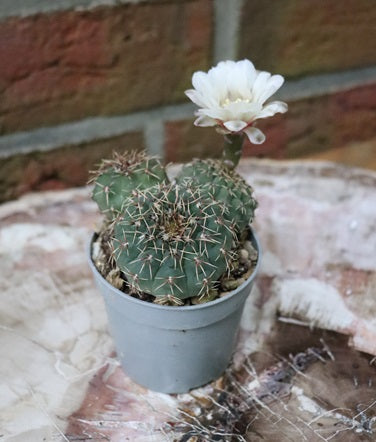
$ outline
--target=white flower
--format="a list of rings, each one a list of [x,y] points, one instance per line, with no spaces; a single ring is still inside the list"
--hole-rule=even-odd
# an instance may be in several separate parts
[[[287,111],[287,103],[276,101],[264,104],[266,100],[282,86],[284,79],[281,75],[273,75],[264,71],[257,71],[252,63],[248,60],[219,62],[217,66],[210,69],[207,73],[200,71],[194,73],[192,79],[193,88],[184,92],[195,103],[201,108],[194,113],[198,117],[193,124],[200,126],[216,126],[218,131],[225,134],[239,133],[244,132],[252,143],[259,144],[264,142],[265,136],[262,131],[252,126],[255,120],[272,116],[277,113],[283,113]]]

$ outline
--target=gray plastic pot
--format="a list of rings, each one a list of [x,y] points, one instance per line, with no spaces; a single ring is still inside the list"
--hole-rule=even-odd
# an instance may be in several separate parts
[[[260,262],[260,244],[252,231],[250,238],[259,255],[256,267],[251,276],[238,288],[222,298],[200,305],[176,307],[158,305],[136,299],[115,288],[104,279],[93,264],[91,257],[91,241],[89,249],[89,263],[97,285],[104,297],[110,329],[123,369],[135,382],[152,390],[165,393],[184,393],[193,388],[201,386],[219,377],[224,371],[230,362],[234,348],[239,325],[245,302],[251,290]]]

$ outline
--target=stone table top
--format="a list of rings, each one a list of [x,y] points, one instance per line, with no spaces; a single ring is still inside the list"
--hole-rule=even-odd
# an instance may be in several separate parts
[[[237,349],[232,364],[222,378],[209,385],[185,395],[168,395],[151,392],[133,383],[121,370],[108,332],[103,302],[94,284],[86,262],[85,244],[99,217],[88,188],[33,194],[0,206],[0,278],[1,298],[0,321],[0,441],[109,441],[113,442],[196,441],[376,441],[376,173],[369,171],[347,168],[329,163],[247,160],[238,169],[253,186],[259,203],[255,224],[263,249],[262,268],[255,287],[246,304]]]

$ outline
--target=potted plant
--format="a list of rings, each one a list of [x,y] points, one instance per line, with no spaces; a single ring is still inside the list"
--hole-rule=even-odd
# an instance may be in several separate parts
[[[263,103],[284,83],[281,76],[257,71],[249,60],[236,62],[228,61],[220,63],[206,73],[197,71],[192,78],[193,88],[185,93],[199,107],[195,126],[213,126],[225,136],[222,160],[195,160],[184,166],[174,179],[169,178],[161,162],[142,153],[116,154],[112,160],[105,160],[95,173],[93,196],[105,218],[103,225],[90,243],[89,262],[97,283],[104,297],[109,320],[109,327],[125,372],[138,383],[156,391],[171,393],[181,393],[202,385],[218,377],[226,368],[231,358],[238,328],[245,301],[250,292],[260,261],[260,245],[250,226],[256,206],[252,188],[238,175],[235,169],[239,161],[245,136],[253,143],[262,143],[266,137],[254,125],[255,120],[288,110],[286,104],[281,102]]]

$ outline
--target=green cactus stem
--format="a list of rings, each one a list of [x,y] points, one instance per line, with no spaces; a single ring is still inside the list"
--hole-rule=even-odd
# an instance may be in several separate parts
[[[95,183],[92,195],[93,200],[97,203],[100,210],[110,220],[114,218],[121,212],[124,201],[129,196],[136,190],[149,189],[156,185],[167,181],[167,177],[163,166],[160,161],[154,158],[148,157],[142,152],[130,152],[123,155],[115,153],[113,159],[109,160],[104,160],[91,181]]]
[[[193,186],[165,184],[159,186],[158,191],[151,192],[147,190],[134,192],[127,200],[123,208],[122,215],[115,221],[113,247],[113,252],[117,265],[126,276],[132,291],[140,291],[152,294],[159,303],[181,303],[182,299],[195,296],[203,297],[209,294],[222,274],[229,270],[234,237],[234,227],[225,215],[226,209],[223,204],[213,201],[208,193]]]
[[[185,165],[176,179],[179,184],[191,183],[202,190],[204,192],[208,192],[212,200],[225,205],[226,209],[225,217],[235,225],[237,229],[237,233],[240,233],[252,222],[257,203],[253,196],[253,190],[237,172],[224,166],[220,160],[196,160]]]
[[[242,133],[239,134],[231,134],[225,135],[224,140],[223,155],[222,160],[225,166],[231,169],[235,169],[238,164],[241,157],[243,146],[245,135]]]

